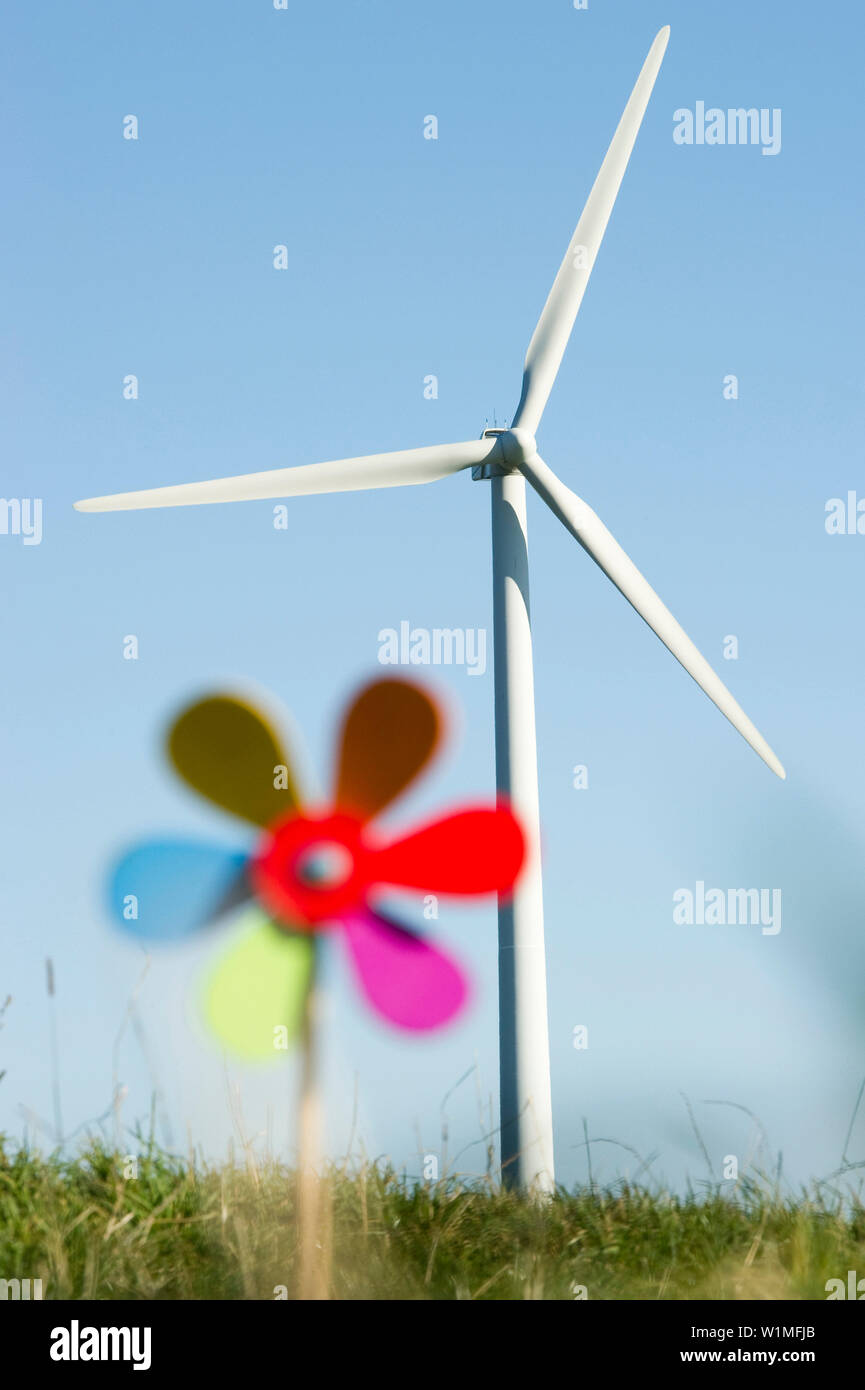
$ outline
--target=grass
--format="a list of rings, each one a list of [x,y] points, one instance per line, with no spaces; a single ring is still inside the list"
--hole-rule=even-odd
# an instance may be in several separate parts
[[[502,1190],[488,1181],[412,1184],[384,1165],[331,1166],[321,1179],[325,1217],[320,1239],[329,1295],[336,1299],[574,1299],[582,1285],[589,1299],[826,1299],[825,1282],[855,1268],[865,1274],[865,1206],[821,1187],[786,1197],[768,1183],[746,1180],[679,1196],[634,1185],[562,1191],[541,1204]],[[297,1296],[297,1175],[274,1163],[207,1168],[170,1156],[145,1143],[135,1177],[124,1175],[125,1159],[96,1142],[73,1157],[47,1156],[0,1142],[0,1278],[42,1278],[45,1299],[267,1299]]]

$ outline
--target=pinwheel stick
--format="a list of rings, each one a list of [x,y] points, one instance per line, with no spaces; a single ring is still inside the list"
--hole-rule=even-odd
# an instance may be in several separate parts
[[[313,937],[313,950],[308,991],[306,995],[300,1041],[300,1082],[298,1108],[299,1162],[298,1182],[299,1186],[298,1210],[299,1262],[298,1297],[302,1300],[323,1300],[328,1298],[328,1285],[322,1202],[322,1179],[318,1173],[321,1139],[321,1110],[318,1071],[318,1021],[320,1000],[318,943]]]

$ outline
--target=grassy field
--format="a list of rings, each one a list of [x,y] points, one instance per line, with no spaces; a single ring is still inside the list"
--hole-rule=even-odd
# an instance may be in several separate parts
[[[316,1248],[328,1296],[337,1299],[707,1299],[826,1299],[825,1282],[855,1268],[865,1273],[865,1207],[820,1189],[787,1198],[754,1181],[679,1197],[626,1184],[610,1190],[561,1191],[548,1201],[535,1204],[483,1182],[412,1184],[382,1166],[332,1167],[320,1181],[321,1219]],[[44,1298],[105,1299],[268,1299],[298,1295],[297,1184],[295,1173],[272,1164],[202,1169],[146,1147],[135,1176],[124,1176],[125,1159],[96,1144],[73,1159],[48,1158],[0,1144],[0,1278],[42,1278]]]

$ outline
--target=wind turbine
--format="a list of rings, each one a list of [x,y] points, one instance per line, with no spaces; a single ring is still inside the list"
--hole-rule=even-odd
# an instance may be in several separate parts
[[[527,864],[511,900],[499,904],[499,952],[501,1151],[503,1176],[510,1184],[543,1192],[554,1186],[553,1142],[539,829],[538,785],[528,573],[525,485],[527,481],[746,741],[781,779],[786,772],[767,742],[595,512],[562,482],[539,455],[535,438],[668,43],[669,26],[657,34],[629,99],[550,292],[527,350],[519,403],[510,429],[486,429],[479,440],[377,454],[88,499],[74,504],[79,511],[109,511],[286,497],[430,483],[471,468],[473,478],[491,481],[494,639],[494,677],[497,787],[520,816],[528,844]]]

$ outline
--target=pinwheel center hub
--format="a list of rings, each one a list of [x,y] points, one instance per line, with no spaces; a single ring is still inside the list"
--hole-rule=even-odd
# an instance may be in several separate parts
[[[274,918],[283,925],[294,928],[313,928],[338,919],[347,910],[357,907],[362,903],[367,886],[370,849],[362,838],[363,826],[355,817],[339,813],[318,817],[295,816],[273,826],[259,853],[253,858],[250,871],[254,889]]]
[[[314,843],[300,853],[295,863],[295,872],[299,880],[308,887],[317,888],[323,891],[341,886],[349,879],[353,870],[353,857],[344,845],[334,841],[323,840]]]

